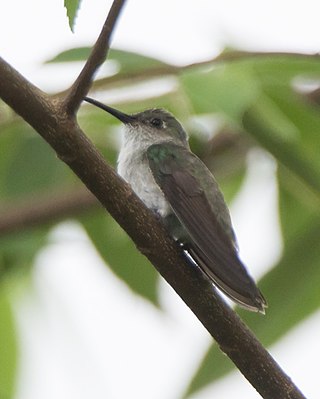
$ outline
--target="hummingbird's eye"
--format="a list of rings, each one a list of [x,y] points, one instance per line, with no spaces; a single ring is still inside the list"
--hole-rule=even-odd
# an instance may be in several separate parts
[[[152,126],[159,128],[163,126],[163,123],[161,119],[157,118],[153,118],[150,122]]]

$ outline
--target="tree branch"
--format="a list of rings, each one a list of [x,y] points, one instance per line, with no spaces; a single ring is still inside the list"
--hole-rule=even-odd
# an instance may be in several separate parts
[[[243,374],[265,399],[303,399],[303,395],[259,342],[250,330],[245,326],[236,313],[225,304],[201,271],[188,263],[177,245],[168,235],[164,227],[144,205],[132,191],[129,185],[125,183],[105,161],[102,156],[80,129],[73,114],[79,104],[79,97],[87,90],[90,73],[81,74],[75,87],[68,96],[69,100],[51,99],[32,85],[8,64],[0,58],[0,97],[31,125],[50,145],[58,155],[78,176],[128,234],[161,274],[190,308],[201,322]],[[97,58],[89,69],[93,71],[95,61],[97,68],[101,59]],[[84,84],[80,81],[84,75]]]
[[[125,3],[125,0],[114,0],[100,34],[83,69],[74,83],[69,90],[65,99],[64,105],[67,113],[72,114],[77,111],[84,97],[89,90],[95,73],[100,66],[105,60],[109,49],[111,36],[121,11]]]
[[[84,212],[98,206],[99,203],[95,197],[85,188],[80,188],[71,192],[57,194],[49,197],[33,199],[23,204],[15,204],[13,205],[0,207],[0,236],[6,234],[59,220],[63,218],[74,216],[76,214]]]
[[[148,79],[155,79],[167,76],[177,76],[183,72],[197,68],[207,67],[226,62],[233,62],[255,58],[285,57],[305,59],[306,60],[320,60],[320,53],[308,54],[289,52],[254,52],[235,50],[233,51],[226,51],[213,58],[204,61],[178,66],[167,64],[146,68],[141,70],[122,73],[121,71],[117,74],[110,76],[101,78],[94,81],[92,87],[94,90],[105,89],[106,86],[111,87],[118,85],[129,84],[135,84]],[[61,92],[57,95],[65,95],[66,92]]]

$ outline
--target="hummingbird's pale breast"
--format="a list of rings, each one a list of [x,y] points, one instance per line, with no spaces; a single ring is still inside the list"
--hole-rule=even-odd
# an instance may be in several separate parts
[[[124,138],[118,158],[118,165],[117,170],[120,176],[129,183],[136,194],[145,204],[149,208],[156,212],[162,217],[164,218],[173,212],[168,202],[165,198],[159,186],[155,181],[149,166],[149,162],[146,156],[146,150],[153,143],[146,139],[143,143],[140,141],[138,142],[132,134],[125,132]]]

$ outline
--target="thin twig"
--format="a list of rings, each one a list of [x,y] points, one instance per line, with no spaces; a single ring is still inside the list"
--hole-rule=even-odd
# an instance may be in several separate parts
[[[99,203],[95,197],[86,189],[83,187],[71,192],[65,193],[65,192],[53,195],[35,199],[31,199],[25,203],[21,204],[14,204],[9,207],[6,206],[0,207],[0,236],[52,222],[56,222],[64,218],[70,217],[89,210],[95,207],[98,208]]]
[[[126,0],[114,0],[100,34],[91,52],[87,61],[75,82],[70,88],[64,101],[64,106],[67,114],[71,115],[75,113],[79,107],[84,97],[90,89],[95,72],[105,60],[109,49],[111,36],[118,18]]]
[[[166,76],[177,76],[182,73],[191,69],[214,66],[214,65],[226,62],[228,63],[246,60],[253,58],[284,58],[282,57],[298,58],[308,60],[314,59],[319,61],[320,57],[319,53],[312,54],[308,54],[289,52],[252,52],[235,50],[233,51],[226,51],[213,58],[199,62],[178,66],[167,64],[146,68],[142,70],[133,71],[122,73],[121,71],[117,74],[95,80],[92,85],[93,90],[105,89],[107,87],[112,87],[129,83],[131,84],[135,84],[141,81],[146,81],[146,79],[154,79]],[[66,92],[61,92],[56,95],[58,96],[65,95]]]

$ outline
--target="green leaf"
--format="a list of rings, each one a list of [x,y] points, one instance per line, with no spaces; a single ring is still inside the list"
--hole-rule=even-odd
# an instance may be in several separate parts
[[[233,200],[240,190],[245,179],[246,171],[246,170],[243,166],[243,168],[240,167],[233,173],[218,181],[220,188],[227,203],[229,203]]]
[[[88,57],[92,49],[91,47],[87,46],[85,47],[79,47],[66,50],[59,53],[57,55],[50,59],[45,62],[47,63],[59,63],[72,62],[85,61]]]
[[[264,87],[269,86],[289,86],[295,77],[310,79],[318,79],[320,74],[320,56],[298,55],[273,55],[266,57],[267,56],[255,57],[241,62],[249,63],[252,65],[255,72],[255,76],[262,82]]]
[[[305,202],[303,197],[298,193],[303,187],[294,179],[290,185],[288,172],[281,169],[279,175],[280,214],[285,246],[283,255],[279,263],[260,281],[259,286],[266,297],[269,305],[265,317],[239,309],[238,312],[242,318],[250,327],[265,346],[269,346],[285,335],[290,330],[319,308],[320,304],[319,286],[320,282],[320,253],[319,248],[320,226],[320,204]],[[212,344],[189,387],[188,394],[193,393],[223,376],[234,368],[232,362],[222,354],[217,345]]]
[[[112,61],[116,62],[119,67],[119,73],[124,74],[141,71],[148,69],[155,68],[161,66],[168,65],[158,59],[133,52],[116,49],[110,49],[108,54],[107,61]],[[80,47],[66,50],[58,54],[52,58],[47,61],[47,63],[58,63],[71,62],[86,61],[89,56],[92,48],[88,46],[86,47]]]
[[[30,268],[33,263],[34,258],[38,251],[45,245],[47,238],[48,227],[42,227],[40,228],[15,232],[0,238],[0,281],[4,279],[7,275],[15,274],[17,273],[23,275],[29,272]]]
[[[300,178],[304,180],[311,190],[320,193],[320,158],[318,154],[318,139],[320,131],[320,113],[304,101],[302,97],[293,91],[294,79],[311,78],[320,78],[320,63],[318,57],[306,57],[277,56],[273,57],[257,57],[220,65],[209,70],[195,69],[182,74],[181,81],[186,92],[196,113],[218,113],[248,133],[281,162],[296,174]]]
[[[217,112],[223,114],[233,121],[238,121],[242,114],[250,105],[254,103],[260,93],[259,81],[256,78],[250,66],[246,63],[235,63],[227,66],[220,65],[209,70],[194,70],[182,74],[180,78],[182,85],[190,100],[195,113],[208,113]]]
[[[16,374],[18,353],[17,345],[16,328],[11,304],[7,293],[2,284],[0,288],[0,397],[8,399],[13,398],[15,391]]]
[[[157,68],[155,67],[169,65],[153,57],[146,56],[138,53],[127,51],[120,50],[116,49],[111,49],[109,53],[108,60],[116,61],[120,68],[120,73],[125,74],[135,72],[142,71],[146,69]]]
[[[3,201],[5,193],[5,188],[7,177],[7,169],[11,163],[11,159],[15,156],[14,155],[18,150],[19,144],[19,140],[16,135],[17,131],[21,126],[21,124],[18,124],[18,129],[15,123],[2,127],[0,137],[0,146],[1,150],[0,163],[0,184],[1,200]]]
[[[69,26],[72,32],[74,32],[75,18],[76,20],[77,13],[80,6],[81,0],[64,0],[64,5],[66,9],[67,13],[68,20],[69,22]]]
[[[180,78],[183,87],[186,91],[193,107],[196,113],[207,113],[218,112],[235,122],[240,122],[243,113],[254,104],[264,89],[268,87],[275,87],[279,88],[290,87],[294,78],[319,78],[320,74],[320,66],[319,57],[287,56],[277,55],[268,57],[264,56],[235,60],[217,65],[213,63],[211,69],[192,69],[182,73]]]
[[[19,353],[18,342],[16,332],[16,328],[11,301],[16,289],[28,275],[33,264],[34,257],[46,242],[47,233],[47,229],[42,228],[27,231],[14,233],[1,237],[0,242],[0,398],[13,398],[15,391],[16,373]]]
[[[319,197],[314,194],[304,183],[304,182],[296,178],[296,176],[285,168],[279,165],[278,169],[280,178],[280,198],[279,209],[281,217],[281,223],[282,235],[285,245],[295,240],[304,230],[309,228],[308,224],[313,225],[314,217],[318,218],[320,207],[320,202]]]
[[[92,213],[87,217],[82,217],[81,221],[91,240],[102,257],[114,273],[121,279],[136,293],[147,299],[158,307],[157,287],[158,283],[158,274],[148,260],[139,252],[130,239],[115,221],[104,211],[100,211],[94,214]]]
[[[27,135],[22,135],[15,138],[15,143],[8,139],[8,152],[5,156],[5,163],[0,175],[0,180],[2,199],[7,198],[19,198],[24,196],[47,191],[49,188],[61,186],[72,175],[69,171],[56,157],[53,151],[43,139],[37,136]]]
[[[317,142],[319,142],[320,126],[320,115],[289,90],[282,89],[282,91],[274,88],[273,90],[269,89],[267,94],[261,96],[254,106],[246,112],[243,118],[243,127],[248,132],[265,148],[278,159],[281,163],[287,167],[306,183],[311,189],[320,195],[320,161]]]

